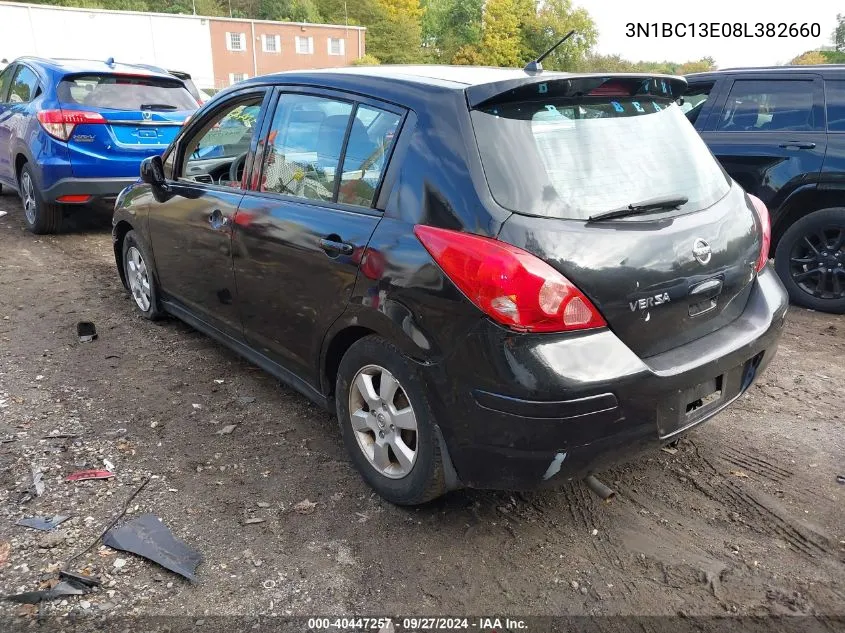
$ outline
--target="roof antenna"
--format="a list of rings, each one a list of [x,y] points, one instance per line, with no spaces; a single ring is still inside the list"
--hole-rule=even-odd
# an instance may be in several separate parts
[[[115,61],[114,57],[110,57],[106,60],[105,64],[109,66],[113,66],[115,65]]]
[[[543,70],[542,61],[551,53],[576,32],[575,29],[571,30],[562,38],[544,53],[535,60],[530,61],[525,65],[523,70],[526,72],[539,72]]]

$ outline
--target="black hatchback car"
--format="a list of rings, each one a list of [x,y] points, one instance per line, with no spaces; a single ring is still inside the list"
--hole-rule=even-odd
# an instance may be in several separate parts
[[[683,78],[639,75],[599,76],[484,68],[382,67],[277,74],[248,80],[216,96],[195,115],[164,155],[144,162],[141,182],[125,190],[117,201],[112,230],[118,269],[140,312],[150,319],[168,312],[222,342],[314,401],[336,412],[349,454],[365,480],[386,499],[399,504],[419,504],[457,486],[526,489],[579,477],[647,448],[671,441],[738,399],[771,360],[784,322],[788,297],[768,264],[769,226],[767,209],[728,178],[674,102],[685,86]]]

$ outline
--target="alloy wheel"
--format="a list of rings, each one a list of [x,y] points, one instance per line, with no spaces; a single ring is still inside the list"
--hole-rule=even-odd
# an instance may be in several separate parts
[[[28,222],[31,225],[35,224],[36,220],[37,203],[36,201],[34,187],[30,174],[25,170],[21,176],[21,190],[25,215]]]
[[[147,267],[141,253],[137,247],[132,246],[127,250],[126,259],[126,273],[133,298],[140,309],[145,313],[149,310],[151,303],[151,290]]]
[[[353,431],[359,446],[373,468],[382,475],[392,479],[399,479],[408,475],[414,466],[418,450],[418,437],[416,416],[405,390],[396,378],[386,369],[377,365],[367,365],[358,371],[350,387],[349,398],[349,409]]]
[[[831,226],[805,235],[792,246],[789,264],[790,275],[799,288],[813,296],[822,299],[845,299],[845,227]]]

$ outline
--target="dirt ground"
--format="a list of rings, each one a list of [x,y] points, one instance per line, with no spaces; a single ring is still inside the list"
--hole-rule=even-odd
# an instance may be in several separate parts
[[[142,559],[100,546],[80,558],[73,568],[101,575],[105,584],[98,592],[48,604],[48,613],[187,614],[198,616],[233,614],[583,614],[696,615],[845,614],[845,485],[836,482],[845,469],[845,318],[792,308],[778,355],[758,384],[734,406],[681,441],[674,455],[661,451],[602,475],[619,495],[607,505],[579,483],[535,494],[459,490],[419,510],[394,507],[378,499],[356,475],[344,452],[334,418],[218,344],[174,320],[153,324],[137,317],[115,271],[107,215],[77,223],[61,235],[38,237],[24,231],[18,199],[6,192],[0,202],[0,298],[0,593],[35,590],[70,556],[86,547],[118,512],[145,475],[153,478],[130,506],[127,518],[150,511],[204,556],[195,585]],[[14,525],[20,517],[65,514],[74,516],[51,534]],[[102,468],[104,458],[115,465],[114,480],[68,483],[63,478],[77,469]],[[77,342],[76,323],[95,321],[100,337],[87,345]],[[32,465],[43,470],[44,494],[28,500]],[[31,613],[32,607],[0,603],[0,615]],[[309,514],[296,511],[295,505],[307,499],[317,504]],[[232,434],[218,434],[225,425],[237,425]]]

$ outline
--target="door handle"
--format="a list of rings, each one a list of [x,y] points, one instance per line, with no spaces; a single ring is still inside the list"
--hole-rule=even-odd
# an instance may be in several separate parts
[[[342,241],[338,236],[330,236],[327,238],[322,238],[320,241],[320,246],[327,254],[332,255],[340,254],[345,255],[351,255],[354,251],[353,245]]]
[[[228,216],[224,216],[220,209],[214,209],[208,216],[208,221],[212,229],[218,230],[229,227],[230,219]]]
[[[779,145],[780,148],[786,148],[809,149],[813,149],[817,146],[815,142],[788,141]]]

